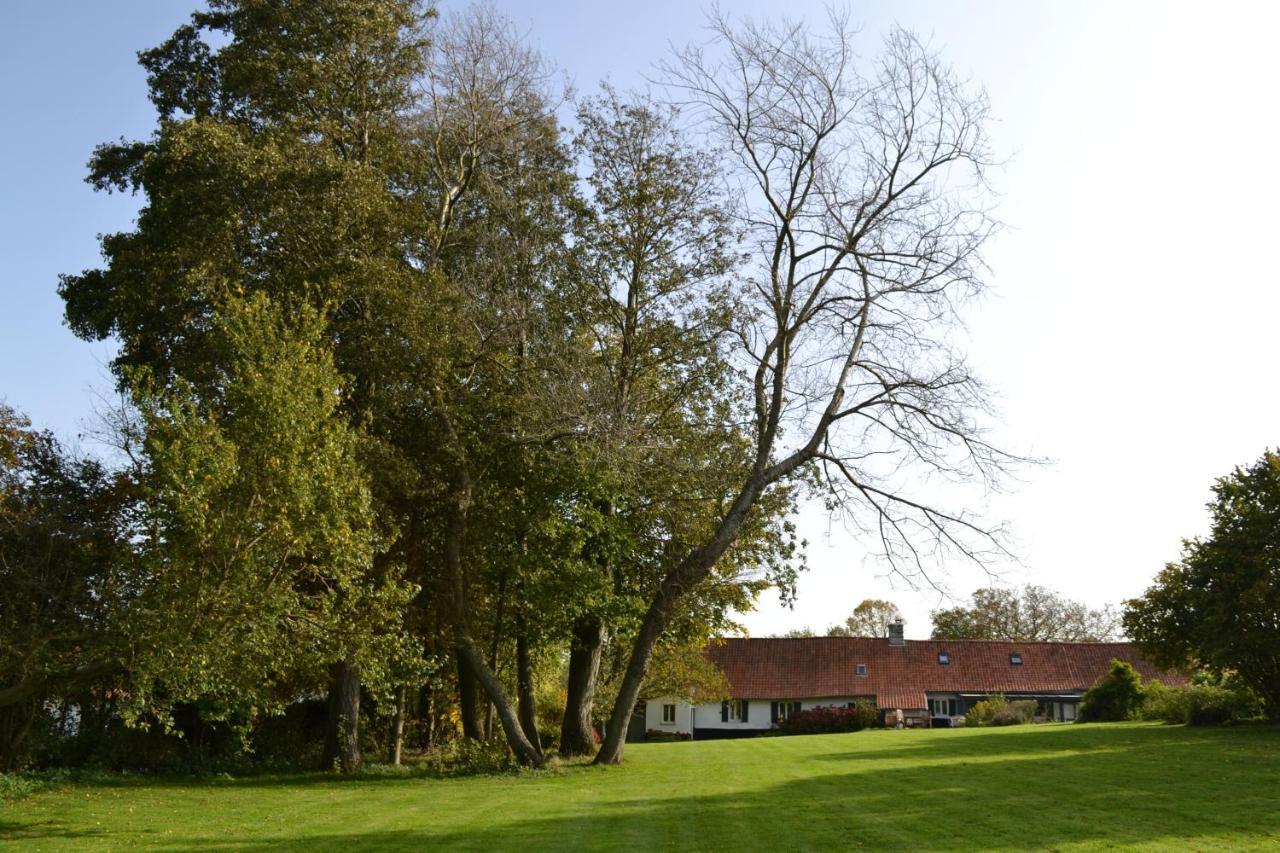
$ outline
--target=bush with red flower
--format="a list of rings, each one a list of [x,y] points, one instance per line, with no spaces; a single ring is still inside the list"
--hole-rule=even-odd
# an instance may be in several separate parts
[[[780,730],[787,734],[814,734],[852,732],[879,725],[880,721],[879,711],[870,702],[856,702],[849,706],[827,706],[811,708],[795,712],[779,725]]]

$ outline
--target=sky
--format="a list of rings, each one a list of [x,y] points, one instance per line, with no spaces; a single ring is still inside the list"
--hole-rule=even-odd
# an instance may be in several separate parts
[[[1098,607],[1140,594],[1164,563],[1177,558],[1182,539],[1205,532],[1212,480],[1280,445],[1280,399],[1275,382],[1280,333],[1280,279],[1272,253],[1280,227],[1280,158],[1276,158],[1280,66],[1272,59],[1280,5],[1260,3],[1084,2],[921,2],[850,4],[866,55],[894,23],[925,35],[959,74],[986,89],[998,121],[991,127],[994,150],[1009,160],[995,176],[1004,230],[989,247],[991,294],[966,311],[968,354],[999,400],[1001,446],[1050,461],[1023,471],[1014,489],[991,500],[989,513],[1009,522],[1018,559],[989,567],[1000,585],[1041,584]],[[184,0],[116,0],[112,2],[0,1],[0,161],[8,165],[0,209],[0,398],[72,443],[91,424],[94,394],[109,392],[112,344],[78,341],[63,324],[56,276],[98,264],[97,235],[130,228],[139,200],[93,192],[83,180],[87,158],[98,142],[147,136],[155,121],[134,54],[163,40],[191,11]],[[585,94],[606,77],[622,88],[642,87],[671,45],[706,39],[702,6],[686,2],[518,2],[495,2]],[[840,622],[862,598],[889,598],[904,612],[910,637],[929,636],[929,612],[994,581],[982,570],[959,564],[940,566],[933,576],[951,597],[895,581],[872,557],[872,548],[812,505],[799,518],[809,563],[792,610],[768,596],[741,620],[753,636]],[[722,4],[734,13],[824,20],[824,3],[755,1]]]

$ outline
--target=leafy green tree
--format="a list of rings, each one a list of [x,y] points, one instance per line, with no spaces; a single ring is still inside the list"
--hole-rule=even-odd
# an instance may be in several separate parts
[[[705,646],[699,642],[675,642],[661,644],[655,655],[653,670],[646,684],[647,697],[676,697],[692,703],[699,703],[720,701],[729,697],[731,686],[723,672],[706,655]]]
[[[106,678],[119,679],[126,655],[119,617],[135,590],[127,546],[137,494],[130,480],[105,468],[99,461],[70,454],[49,433],[32,430],[26,418],[0,403],[0,773],[18,768],[33,729],[39,728],[49,702]]]
[[[1261,698],[1266,713],[1273,718],[1280,716],[1280,453],[1268,450],[1255,462],[1218,479],[1212,487],[1214,498],[1208,505],[1211,522],[1209,536],[1185,541],[1181,560],[1167,565],[1143,596],[1127,602],[1123,621],[1127,632],[1145,653],[1163,665],[1182,668],[1194,664],[1223,673],[1233,672]]]
[[[271,3],[213,0],[165,43],[140,55],[159,122],[150,139],[102,145],[91,159],[89,181],[98,189],[141,193],[145,198],[134,230],[102,237],[103,268],[63,277],[60,289],[71,329],[86,339],[117,338],[121,348],[113,366],[122,378],[134,368],[145,368],[162,385],[178,376],[198,390],[214,387],[230,362],[213,318],[227,299],[261,292],[288,306],[307,303],[325,310],[338,367],[354,381],[341,401],[344,414],[369,437],[362,459],[370,468],[384,534],[408,528],[405,496],[418,482],[385,437],[384,418],[374,418],[382,385],[432,359],[419,353],[410,365],[385,320],[411,304],[430,315],[435,293],[404,247],[416,242],[407,231],[419,208],[400,191],[409,182],[406,123],[426,61],[426,25],[434,11],[418,0],[329,0]],[[336,744],[338,715],[354,722],[360,675],[339,662],[334,669],[330,741]]]
[[[1104,642],[1118,639],[1120,632],[1120,617],[1110,605],[1095,610],[1082,603],[1069,600],[1044,587],[1029,585],[1020,589],[985,588],[974,591],[970,605],[932,611],[933,640],[965,640]]]
[[[703,536],[742,473],[740,459],[729,451],[747,440],[738,427],[746,409],[731,389],[727,346],[738,302],[729,272],[734,267],[733,235],[719,163],[681,134],[677,110],[645,97],[626,97],[606,85],[598,95],[579,102],[576,149],[586,171],[587,210],[576,221],[576,262],[586,325],[595,345],[584,422],[588,437],[581,451],[595,472],[588,497],[598,517],[588,548],[598,570],[572,626],[566,709],[561,728],[560,751],[565,757],[589,753],[593,748],[593,704],[602,649],[610,635],[616,643],[630,638],[648,596],[682,545]],[[751,562],[745,542],[738,559],[728,558],[717,585],[708,587],[709,598],[737,596],[731,580]],[[696,610],[716,609],[709,599],[683,611],[685,620]],[[761,534],[784,533],[760,525]],[[701,629],[705,640],[715,617]]]
[[[131,687],[126,718],[141,723],[147,714],[164,720],[172,703],[201,701],[210,716],[233,720],[280,712],[303,689],[327,683],[330,666],[340,663],[360,672],[368,685],[386,690],[393,681],[392,661],[411,666],[415,656],[400,628],[401,613],[413,592],[396,566],[374,563],[382,545],[375,523],[368,479],[359,462],[359,438],[338,411],[347,387],[333,366],[322,315],[307,307],[288,312],[262,296],[230,301],[215,315],[212,334],[231,357],[216,390],[200,389],[180,378],[166,387],[155,385],[140,371],[133,382],[144,428],[145,467],[141,476],[147,535],[137,548],[146,584],[129,616]],[[355,718],[345,723],[338,758],[348,771],[360,765]]]
[[[1141,711],[1145,695],[1141,677],[1131,665],[1125,661],[1113,660],[1109,671],[1085,692],[1080,706],[1079,719],[1083,722],[1116,721],[1131,719]]]
[[[581,411],[580,375],[574,366],[585,349],[582,336],[574,333],[574,303],[564,292],[569,217],[577,207],[575,177],[554,116],[554,101],[540,56],[520,43],[510,24],[487,8],[446,17],[433,45],[423,108],[413,125],[423,144],[422,198],[432,212],[422,262],[450,292],[447,351],[423,380],[418,380],[405,401],[428,412],[423,422],[434,442],[420,458],[441,491],[432,511],[441,522],[442,576],[458,665],[464,734],[478,737],[484,727],[471,681],[479,682],[520,761],[535,764],[542,760],[536,729],[533,645],[555,635],[553,616],[563,604],[539,598],[546,572],[572,570],[573,560],[560,549],[575,547],[554,524],[565,508],[561,442],[575,434]],[[515,639],[516,702],[497,672],[500,649]],[[485,523],[488,536],[475,536],[476,523]],[[551,551],[532,550],[535,541]]]
[[[889,624],[901,618],[899,609],[892,602],[876,599],[867,599],[859,603],[842,625],[834,625],[827,631],[828,636],[872,637],[886,638],[889,634]]]

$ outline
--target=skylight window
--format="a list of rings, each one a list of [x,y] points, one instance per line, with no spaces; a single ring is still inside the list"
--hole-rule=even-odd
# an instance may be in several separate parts
[[[857,676],[862,677],[867,676],[867,665],[864,663],[856,664],[855,671]]]
[[[948,652],[940,652],[938,655],[938,663],[941,665],[949,665],[951,661],[950,656]]]
[[[1011,665],[1019,666],[1023,664],[1023,660],[1021,654],[1017,653],[1011,653],[1009,657]]]

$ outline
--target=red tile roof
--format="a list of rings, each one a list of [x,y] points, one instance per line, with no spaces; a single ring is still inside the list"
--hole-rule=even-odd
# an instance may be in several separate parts
[[[1108,670],[1113,659],[1128,661],[1145,679],[1158,678],[1168,684],[1186,683],[1184,676],[1158,670],[1127,643],[1087,643],[967,641],[906,641],[905,646],[890,646],[887,639],[871,638],[827,637],[819,638],[732,638],[713,641],[706,655],[723,670],[731,686],[733,699],[812,699],[828,697],[875,696],[879,708],[921,709],[927,707],[926,692],[982,693],[1077,693],[1086,689]],[[949,653],[950,665],[938,664],[941,652]],[[867,676],[856,676],[856,665],[865,663]],[[1010,654],[1021,655],[1022,665],[1010,663]]]

